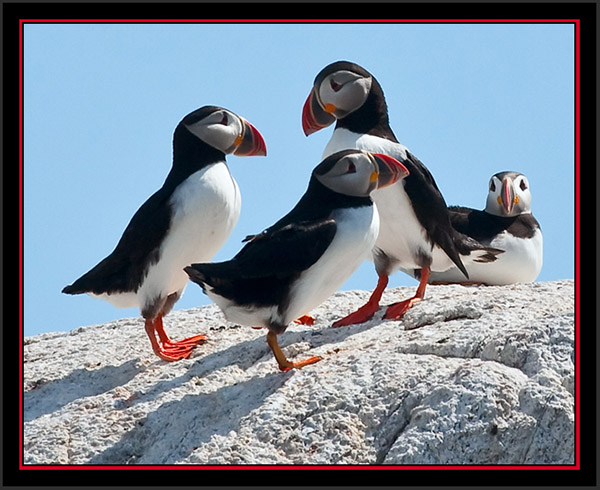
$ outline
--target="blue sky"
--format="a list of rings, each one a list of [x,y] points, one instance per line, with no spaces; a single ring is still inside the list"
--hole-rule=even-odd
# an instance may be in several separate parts
[[[374,74],[383,87],[389,107],[391,125],[399,140],[429,167],[448,203],[484,208],[489,176],[501,170],[520,170],[531,182],[533,214],[540,221],[544,235],[544,265],[538,281],[574,278],[574,26],[569,24],[26,24],[24,32],[24,305],[25,335],[59,331],[140,315],[136,309],[119,309],[92,297],[62,295],[61,290],[111,252],[136,209],[162,184],[171,166],[172,131],[183,116],[202,105],[221,105],[248,119],[265,136],[268,157],[244,158],[228,156],[229,166],[242,191],[242,212],[238,226],[214,260],[230,259],[241,247],[242,237],[260,231],[288,212],[305,190],[312,168],[318,164],[332,127],[305,138],[301,126],[301,109],[316,74],[328,63],[342,59],[356,62]],[[341,289],[372,290],[377,280],[372,264],[366,261]],[[175,310],[210,304],[198,286],[190,284]],[[390,287],[418,284],[400,271],[391,278]]]

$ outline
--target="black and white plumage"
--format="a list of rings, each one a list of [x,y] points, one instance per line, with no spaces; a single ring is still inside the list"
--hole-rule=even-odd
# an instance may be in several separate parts
[[[202,335],[177,342],[172,341],[164,330],[162,320],[182,294],[189,279],[182,268],[192,262],[210,260],[225,242],[238,221],[241,203],[240,191],[227,166],[225,155],[231,153],[239,156],[266,155],[266,148],[262,136],[249,122],[226,109],[214,106],[206,106],[192,112],[183,118],[174,131],[172,167],[162,187],[151,196],[132,217],[114,251],[88,272],[63,289],[63,293],[76,294],[86,293],[106,300],[119,307],[139,307],[155,353],[165,360],[170,361],[188,357],[196,344],[205,339]]]
[[[502,285],[532,282],[537,278],[541,270],[543,261],[543,238],[541,228],[531,210],[531,194],[529,182],[525,175],[512,171],[498,172],[490,178],[485,209],[481,210],[457,206],[450,206],[451,221],[455,229],[477,240],[484,245],[505,250],[494,263],[482,264],[473,263],[466,266],[469,274],[469,282],[490,285]],[[465,283],[466,279],[455,267],[443,272],[431,272],[429,283]]]
[[[388,276],[398,269],[418,269],[422,275],[415,297],[391,306],[386,311],[385,318],[400,318],[411,305],[423,299],[429,271],[443,271],[455,266],[467,277],[466,263],[494,261],[500,250],[486,248],[475,240],[456,231],[451,224],[447,205],[431,173],[405,146],[399,143],[390,126],[387,106],[382,89],[375,77],[359,65],[344,61],[329,64],[316,76],[313,87],[303,107],[302,121],[305,134],[309,135],[337,121],[333,134],[323,153],[324,157],[345,148],[356,148],[390,155],[404,164],[410,173],[408,177],[395,185],[372,193],[379,212],[381,223],[380,232],[372,254],[380,280],[368,303],[358,311],[333,324],[339,326],[366,321],[378,310],[380,298],[388,282]]]
[[[374,190],[391,184],[405,177],[408,173],[405,167],[391,157],[355,150],[346,150],[329,156],[314,169],[306,191],[296,206],[286,215],[262,233],[250,237],[248,242],[234,258],[227,262],[195,264],[185,268],[191,280],[199,284],[207,295],[222,309],[227,319],[244,325],[268,328],[267,342],[273,351],[281,370],[300,367],[319,361],[318,357],[295,363],[286,359],[277,343],[277,335],[285,331],[289,323],[318,306],[337,290],[368,256],[376,240],[379,228],[378,214],[370,195]]]

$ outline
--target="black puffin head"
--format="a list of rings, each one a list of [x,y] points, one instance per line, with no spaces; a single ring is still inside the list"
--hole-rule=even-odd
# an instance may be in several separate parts
[[[186,140],[196,139],[225,154],[232,153],[239,156],[266,156],[266,146],[263,138],[256,128],[243,118],[226,109],[216,106],[205,106],[186,115],[177,126],[174,136],[174,147]]]
[[[386,101],[381,86],[372,74],[359,65],[346,61],[339,61],[326,66],[316,77],[311,91],[304,104],[302,118],[303,130],[307,136],[337,121],[336,128],[343,127],[357,133],[369,133],[395,140],[390,128]]]
[[[409,173],[405,166],[395,159],[385,154],[373,153],[361,150],[350,149],[337,152],[324,159],[313,171],[312,178],[330,190],[338,194],[354,197],[367,197],[374,189],[386,187],[409,175]]]
[[[209,105],[200,108],[186,115],[179,123],[174,131],[173,142],[173,167],[167,180],[176,183],[186,176],[209,164],[224,160],[226,154],[232,153],[238,156],[266,156],[266,146],[263,138],[259,131],[245,119],[226,109],[216,106]]]

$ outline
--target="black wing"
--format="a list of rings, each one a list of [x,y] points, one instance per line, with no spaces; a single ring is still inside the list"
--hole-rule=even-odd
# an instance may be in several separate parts
[[[408,151],[407,158],[402,163],[406,166],[410,173],[404,181],[404,187],[413,204],[413,208],[418,220],[427,231],[430,241],[442,248],[448,256],[466,276],[467,272],[460,258],[454,239],[455,232],[450,221],[450,214],[445,201],[432,175],[422,162]]]
[[[449,207],[451,222],[456,230],[485,244],[490,242],[493,238],[503,231],[507,231],[513,235],[522,238],[531,238],[539,227],[537,220],[529,213],[511,217],[503,217],[493,215],[481,210],[475,210],[470,208],[455,206]]]
[[[452,226],[459,232],[470,236],[473,229],[472,224],[473,220],[478,218],[473,218],[479,211],[471,208],[459,206],[451,206],[447,209],[449,209],[450,219]]]
[[[273,230],[269,229],[253,237],[231,261],[216,263],[193,264],[185,269],[191,280],[203,286],[208,285],[212,287],[215,293],[235,301],[239,304],[271,305],[280,303],[286,295],[292,281],[316,262],[324,253],[334,238],[337,228],[335,221],[331,219],[296,223],[291,223]]]
[[[65,287],[62,292],[68,294],[78,294],[91,292],[97,294],[136,291],[145,277],[148,266],[159,261],[159,253],[161,244],[169,228],[171,220],[171,208],[168,202],[171,193],[163,187],[146,201],[133,216],[113,252],[93,268],[70,285]]]

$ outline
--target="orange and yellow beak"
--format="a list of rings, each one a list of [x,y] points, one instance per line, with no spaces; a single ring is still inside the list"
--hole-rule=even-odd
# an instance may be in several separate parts
[[[379,153],[371,153],[375,160],[377,171],[372,176],[372,181],[377,180],[377,188],[383,188],[391,185],[402,179],[406,178],[409,174],[408,169],[400,162],[391,156]]]
[[[502,207],[504,211],[507,215],[511,214],[514,204],[517,204],[519,202],[519,198],[516,194],[513,183],[512,179],[505,178],[502,183],[502,186],[500,194],[497,199],[498,202]]]
[[[254,126],[244,119],[242,119],[243,131],[241,135],[237,138],[236,143],[237,147],[233,154],[237,156],[266,156],[267,152],[265,142],[261,134]]]
[[[303,130],[306,136],[318,131],[332,124],[337,119],[331,114],[337,109],[330,104],[324,109],[321,106],[317,98],[313,88],[310,93],[305,102],[303,107],[302,118],[302,124]]]

